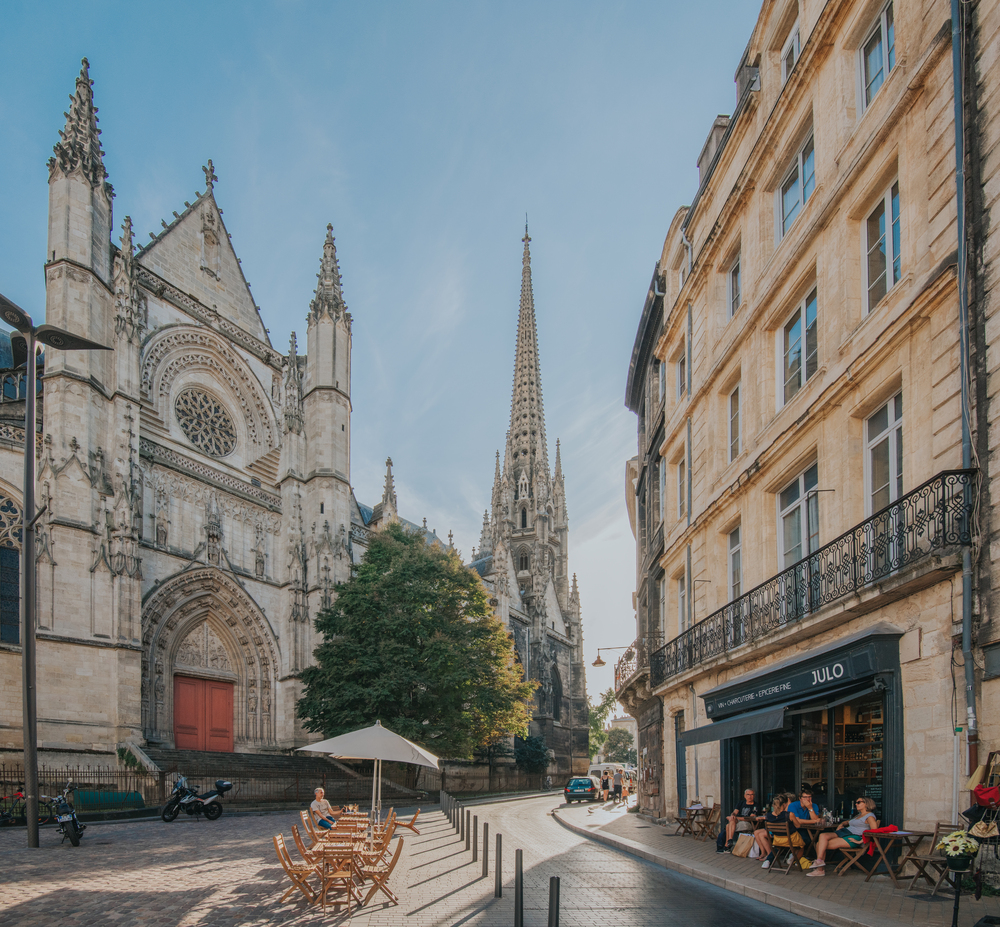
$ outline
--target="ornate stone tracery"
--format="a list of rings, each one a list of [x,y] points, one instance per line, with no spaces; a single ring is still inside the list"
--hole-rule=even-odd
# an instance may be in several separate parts
[[[22,509],[20,505],[8,496],[0,493],[0,547],[10,547],[20,550],[21,544]]]
[[[219,458],[227,456],[236,448],[237,436],[233,421],[223,403],[207,391],[196,387],[191,387],[181,391],[177,396],[174,403],[174,411],[183,431],[190,441],[199,449],[213,457]]]

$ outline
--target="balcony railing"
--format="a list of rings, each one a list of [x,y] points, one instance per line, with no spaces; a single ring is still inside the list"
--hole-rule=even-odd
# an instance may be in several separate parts
[[[662,645],[664,638],[660,635],[636,639],[617,662],[615,669],[615,692],[620,691],[629,680],[641,670],[649,666],[650,654]]]
[[[754,641],[803,618],[827,604],[857,592],[944,548],[970,544],[976,470],[944,471],[821,548],[708,616],[650,655],[651,685],[658,686],[670,677]]]

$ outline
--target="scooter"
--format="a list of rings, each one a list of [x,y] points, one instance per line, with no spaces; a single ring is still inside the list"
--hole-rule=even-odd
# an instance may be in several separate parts
[[[68,838],[74,847],[79,846],[81,836],[87,826],[80,822],[73,807],[70,803],[69,796],[75,790],[70,780],[65,788],[53,801],[53,807],[58,828],[62,835],[61,842]]]
[[[176,819],[181,810],[190,815],[203,815],[210,820],[217,820],[221,815],[223,809],[220,800],[225,793],[232,789],[232,783],[225,780],[216,780],[214,789],[199,795],[196,790],[188,787],[186,777],[180,776],[176,781],[172,792],[161,812],[162,821],[169,823]]]

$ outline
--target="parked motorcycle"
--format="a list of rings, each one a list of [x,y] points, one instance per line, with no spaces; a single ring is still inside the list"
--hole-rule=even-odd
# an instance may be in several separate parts
[[[53,806],[59,831],[62,835],[61,842],[68,838],[74,847],[79,846],[81,836],[87,826],[80,822],[69,799],[70,794],[75,790],[70,780],[60,794],[53,799]]]
[[[176,781],[172,792],[161,812],[162,821],[169,823],[176,819],[181,810],[190,815],[203,815],[210,820],[216,820],[221,816],[223,808],[220,799],[227,792],[232,789],[232,783],[225,780],[216,780],[214,789],[199,795],[196,791],[188,786],[186,777],[180,776]]]

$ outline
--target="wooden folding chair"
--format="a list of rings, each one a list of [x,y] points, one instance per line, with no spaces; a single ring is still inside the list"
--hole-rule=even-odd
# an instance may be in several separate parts
[[[419,807],[416,812],[410,820],[409,822],[404,822],[398,819],[397,820],[397,828],[406,828],[410,830],[416,835],[420,835],[420,831],[415,826],[416,821],[421,812]]]
[[[721,815],[721,804],[715,803],[702,820],[696,821],[694,825],[696,837],[703,841],[710,837],[714,838],[716,827],[719,824]]]
[[[786,876],[796,864],[791,840],[794,829],[787,821],[780,823],[765,822],[765,828],[772,847],[773,858],[768,871],[782,870]],[[788,864],[782,868],[783,862]]]
[[[843,876],[846,872],[852,868],[857,868],[867,874],[870,872],[864,868],[862,857],[868,852],[868,846],[863,842],[857,847],[839,848],[839,851],[844,855],[844,859],[840,862],[834,870],[835,874]],[[880,821],[876,818],[875,828],[880,828]]]
[[[691,814],[685,810],[683,814],[674,815],[673,818],[677,826],[673,835],[694,835],[694,828],[697,822],[696,816]]]
[[[908,890],[912,891],[916,885],[918,879],[923,878],[932,886],[931,897],[935,896],[938,890],[946,883],[951,884],[950,873],[945,855],[936,849],[941,837],[956,830],[964,829],[960,825],[937,821],[929,853],[916,856],[909,857],[907,861],[913,863],[917,870],[911,879]]]
[[[291,829],[294,841],[301,857],[308,863],[315,864],[316,860],[314,849],[317,843],[313,841],[312,848],[307,848],[305,845],[297,825],[293,824]]]
[[[343,854],[336,854],[331,861],[328,853],[321,872],[322,888],[320,896],[324,910],[327,904],[339,905],[346,904],[349,917],[351,913],[352,902],[361,906],[362,902],[355,890],[354,880],[355,874],[355,863],[349,850],[345,850]]]
[[[382,891],[394,905],[398,905],[398,899],[388,886],[388,880],[400,858],[403,847],[404,841],[401,837],[397,843],[395,852],[387,866],[362,862],[360,872],[364,879],[373,882],[372,887],[364,899],[363,904],[367,904],[378,891]]]
[[[276,851],[281,864],[292,884],[282,896],[279,903],[284,903],[297,889],[306,897],[310,904],[314,904],[320,895],[308,884],[308,877],[316,874],[317,870],[315,865],[311,863],[299,864],[293,863],[285,845],[282,835],[277,835],[273,838]]]

